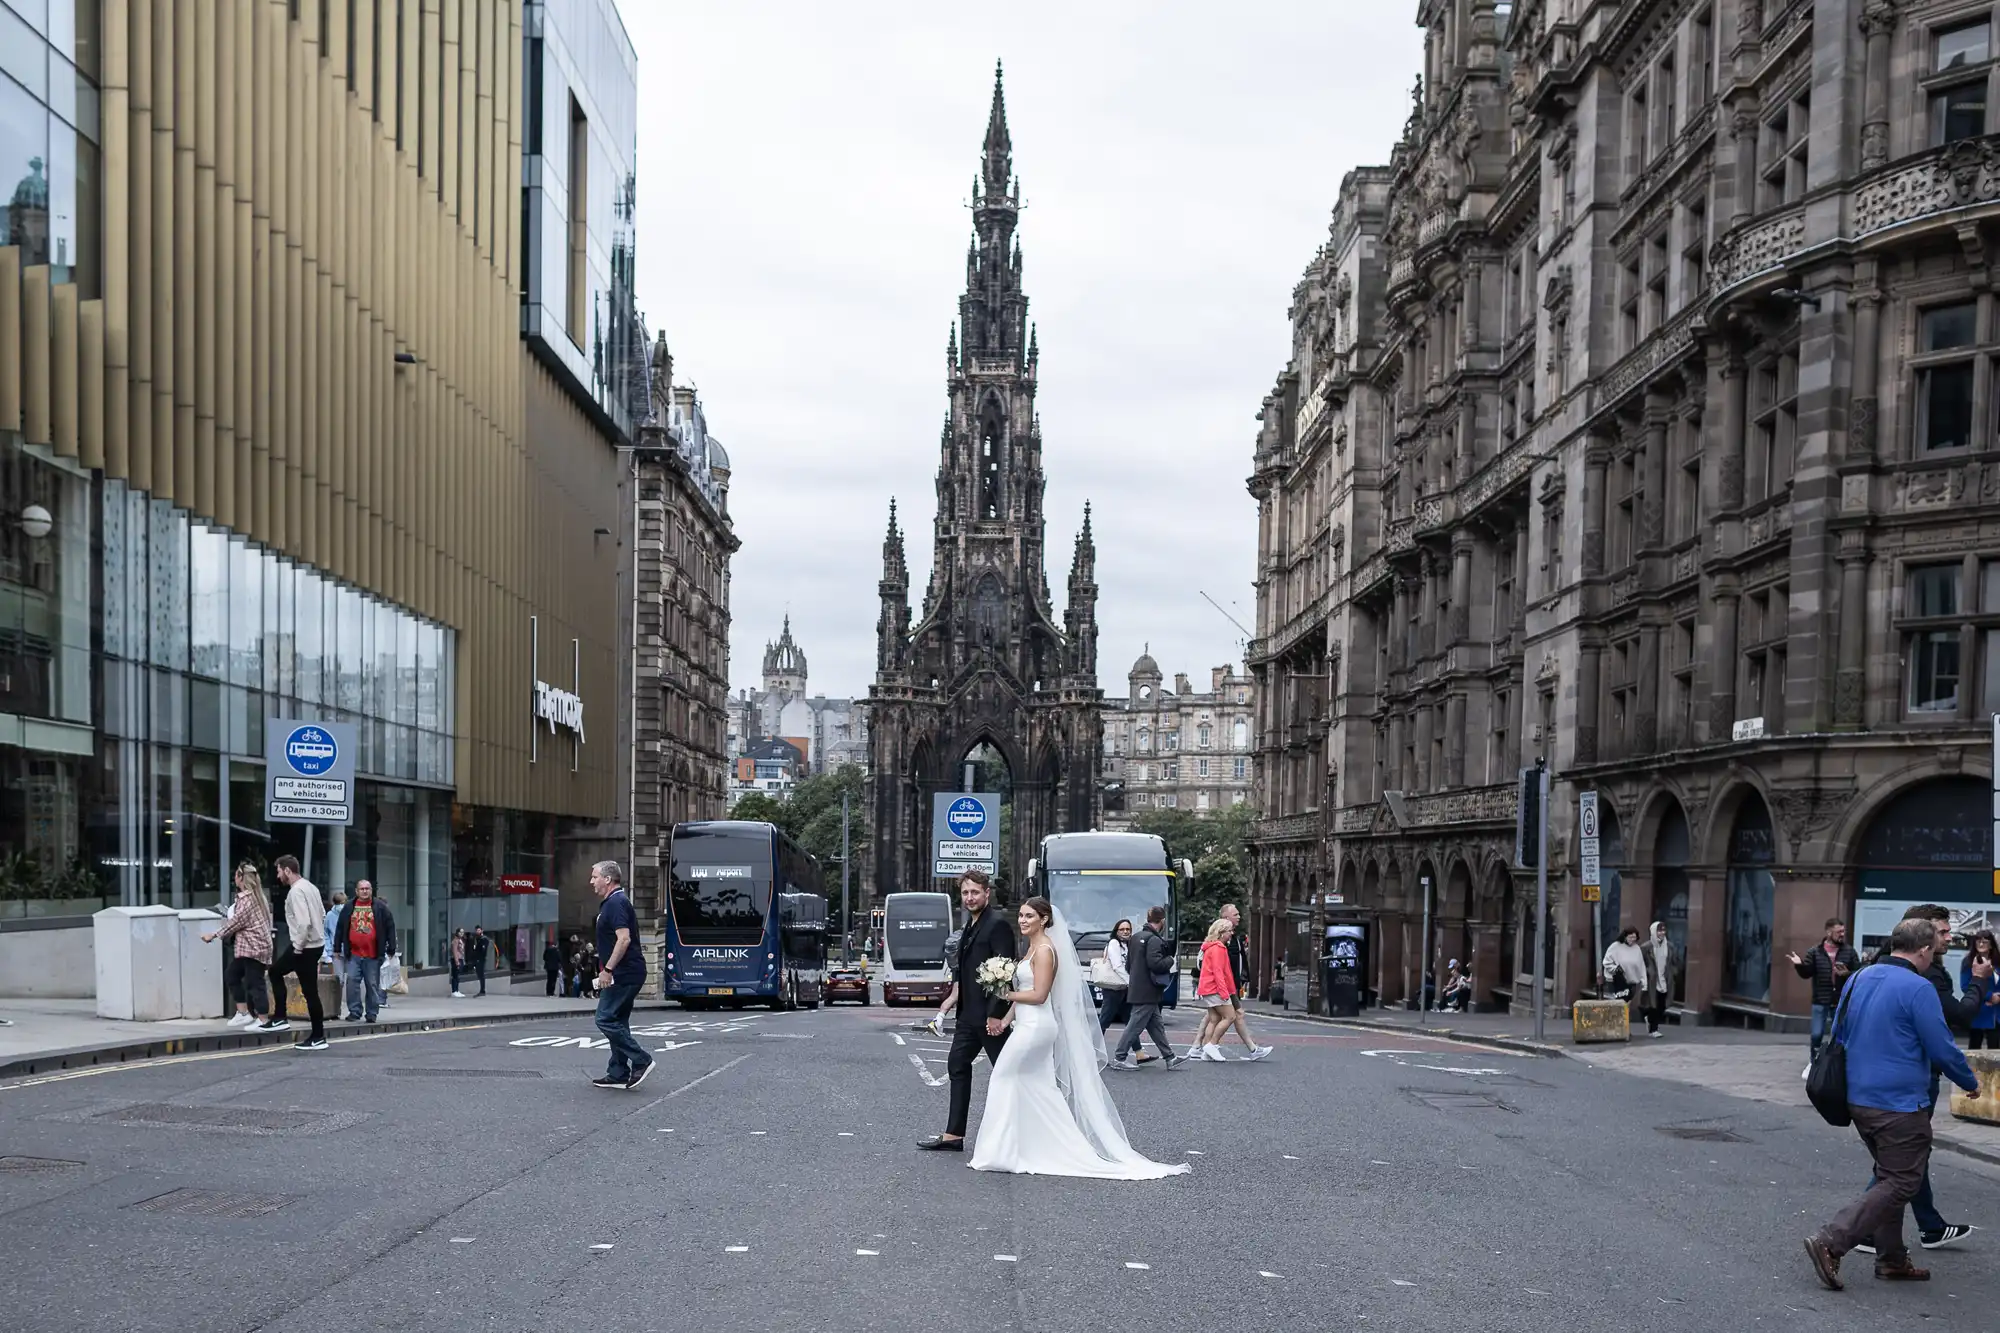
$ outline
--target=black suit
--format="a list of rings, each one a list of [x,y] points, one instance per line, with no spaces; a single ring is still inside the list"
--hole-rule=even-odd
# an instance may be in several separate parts
[[[1018,946],[1013,926],[998,908],[991,905],[962,933],[955,976],[959,992],[956,1027],[948,1061],[950,1084],[950,1108],[946,1136],[964,1137],[969,1116],[973,1061],[982,1049],[991,1063],[997,1060],[1007,1035],[989,1036],[984,1028],[988,1019],[1004,1016],[1007,1005],[988,996],[975,980],[980,966],[990,958],[1000,957],[1012,960],[1017,956]]]

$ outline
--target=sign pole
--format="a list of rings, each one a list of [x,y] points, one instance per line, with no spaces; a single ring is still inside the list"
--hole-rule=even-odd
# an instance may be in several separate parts
[[[1993,780],[1994,800],[1993,805],[1995,844],[1993,875],[1993,891],[1996,896],[2000,896],[2000,712],[1992,715],[1994,774]]]
[[[1535,940],[1534,990],[1534,1034],[1537,1042],[1545,1041],[1545,985],[1548,903],[1548,812],[1550,781],[1545,759],[1537,763],[1538,800],[1537,917]]]
[[[850,792],[842,791],[842,865],[841,888],[841,916],[842,934],[841,955],[843,968],[851,963],[850,947],[851,933],[849,884],[850,880],[849,869],[850,861],[849,818]]]
[[[1419,982],[1420,1000],[1420,1025],[1427,1025],[1429,992],[1427,981],[1432,967],[1431,948],[1431,928],[1433,883],[1430,875],[1421,878],[1423,894],[1423,919]]]

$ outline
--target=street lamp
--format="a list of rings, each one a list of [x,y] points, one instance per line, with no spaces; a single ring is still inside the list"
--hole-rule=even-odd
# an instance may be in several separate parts
[[[31,539],[39,540],[48,536],[53,531],[54,521],[51,512],[41,504],[30,504],[21,511],[18,520],[18,526],[25,535]]]

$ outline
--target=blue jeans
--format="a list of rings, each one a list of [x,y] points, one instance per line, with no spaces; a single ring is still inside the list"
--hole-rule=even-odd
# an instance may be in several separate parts
[[[1813,1003],[1811,1009],[1810,1048],[1812,1056],[1816,1057],[1822,1045],[1832,1031],[1837,1005]]]
[[[599,993],[595,1017],[596,1027],[611,1045],[607,1078],[624,1079],[648,1066],[653,1061],[632,1036],[629,1018],[644,981],[614,983]]]
[[[344,993],[347,1018],[352,1022],[364,1015],[369,1021],[376,1018],[383,1001],[383,992],[379,983],[381,959],[350,957],[345,960],[345,974]]]

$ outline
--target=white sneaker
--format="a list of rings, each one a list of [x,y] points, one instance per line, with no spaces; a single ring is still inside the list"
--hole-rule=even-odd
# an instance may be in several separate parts
[[[1273,1048],[1269,1046],[1256,1046],[1242,1059],[1253,1061],[1267,1058],[1273,1053]]]
[[[1203,1057],[1209,1061],[1220,1062],[1227,1062],[1227,1057],[1219,1044],[1210,1043],[1203,1048]]]
[[[228,1020],[226,1026],[233,1029],[249,1026],[257,1021],[253,1015],[246,1013],[237,1013]]]
[[[451,993],[451,998],[465,998],[463,992],[455,990]]]

